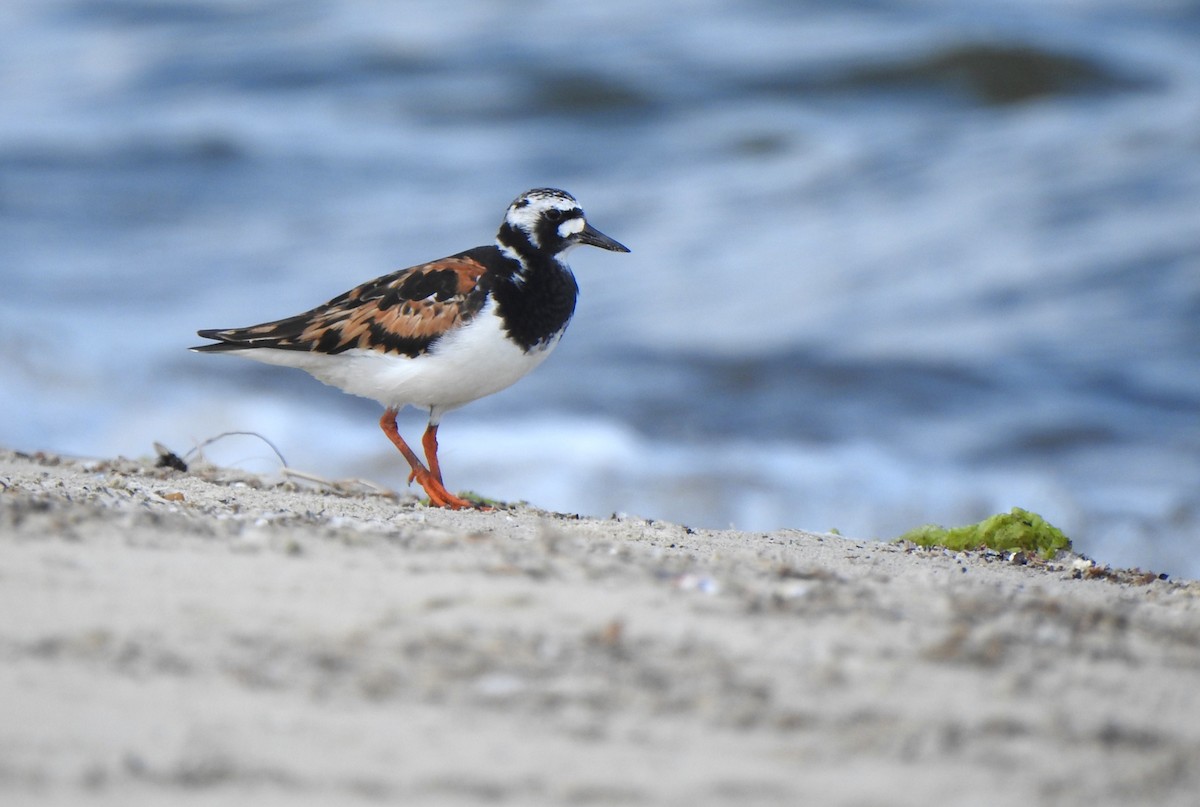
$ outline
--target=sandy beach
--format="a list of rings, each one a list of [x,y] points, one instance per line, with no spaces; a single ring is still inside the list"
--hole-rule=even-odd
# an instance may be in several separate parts
[[[410,494],[258,478],[209,467],[180,472],[143,460],[78,460],[1,451],[0,461],[0,802],[8,804],[474,804],[1195,805],[1200,791],[1200,585],[1063,557],[1047,562],[993,553],[955,553],[789,530],[765,533],[701,530],[631,517],[583,518],[520,507],[489,512],[449,512],[422,507]]]

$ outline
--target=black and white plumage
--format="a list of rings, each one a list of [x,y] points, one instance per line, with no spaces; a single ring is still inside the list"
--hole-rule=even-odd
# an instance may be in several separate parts
[[[544,188],[527,191],[510,204],[494,243],[385,275],[363,284],[303,314],[250,327],[198,331],[200,336],[218,341],[192,349],[199,352],[221,352],[305,370],[318,379],[347,392],[379,401],[386,408],[379,424],[409,463],[413,474],[436,506],[467,508],[472,503],[445,490],[437,458],[436,431],[444,413],[508,387],[540,364],[558,343],[574,312],[579,287],[563,258],[572,247],[585,244],[623,253],[629,249],[590,226],[576,200],[563,190]],[[396,431],[396,413],[409,404],[429,410],[429,423],[422,440],[428,465],[424,465]]]

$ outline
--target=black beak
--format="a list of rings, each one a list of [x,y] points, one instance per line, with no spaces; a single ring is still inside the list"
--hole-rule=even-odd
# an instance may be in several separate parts
[[[575,240],[579,243],[595,246],[607,250],[627,253],[631,251],[622,244],[598,231],[589,224],[585,224],[584,229],[577,235]]]

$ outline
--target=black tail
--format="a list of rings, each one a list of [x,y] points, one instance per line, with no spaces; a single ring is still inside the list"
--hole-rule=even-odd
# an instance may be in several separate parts
[[[190,347],[189,350],[196,352],[222,352],[243,349],[252,346],[231,337],[231,331],[218,329],[206,329],[197,332],[200,337],[217,341],[213,343]]]

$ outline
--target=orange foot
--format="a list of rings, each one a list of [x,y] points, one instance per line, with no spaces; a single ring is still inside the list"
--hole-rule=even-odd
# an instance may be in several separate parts
[[[422,466],[414,470],[410,476],[410,482],[415,479],[422,487],[429,497],[431,505],[441,507],[458,510],[463,509],[477,509],[489,512],[492,508],[463,498],[449,492],[440,480],[436,479],[428,470]]]

